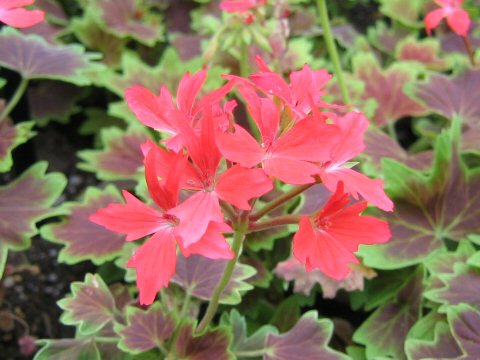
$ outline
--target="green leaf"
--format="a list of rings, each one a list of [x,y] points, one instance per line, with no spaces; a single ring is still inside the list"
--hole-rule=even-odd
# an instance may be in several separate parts
[[[143,156],[140,146],[149,138],[143,127],[134,126],[130,126],[126,131],[115,127],[106,128],[101,130],[101,141],[103,146],[103,150],[83,150],[77,153],[83,162],[79,163],[78,167],[85,171],[94,172],[98,179],[107,181],[120,180],[136,180],[142,177],[143,173],[140,169],[143,165]]]
[[[9,171],[13,163],[11,152],[18,146],[26,142],[36,134],[32,129],[35,123],[31,121],[29,122],[22,122],[14,126],[8,119],[0,123],[0,173],[3,172]]]
[[[186,292],[198,298],[209,301],[223,273],[225,267],[228,261],[226,260],[214,260],[208,259],[202,256],[192,255],[186,258],[179,254],[177,257],[176,272],[172,279],[173,282],[184,288]],[[232,277],[222,293],[220,299],[220,303],[233,305],[241,302],[241,295],[245,292],[251,290],[253,286],[244,281],[255,275],[256,271],[253,267],[239,263],[237,263],[233,272]]]
[[[6,249],[21,250],[29,247],[31,237],[37,234],[36,222],[46,219],[59,213],[58,209],[51,208],[62,192],[66,184],[66,180],[63,174],[57,173],[46,174],[47,162],[40,162],[35,164],[28,169],[18,178],[5,186],[0,187],[0,247]]]
[[[45,346],[35,355],[34,360],[101,360],[100,354],[94,339],[89,337],[87,338],[51,340],[42,340],[38,342]]]
[[[78,45],[54,45],[49,43],[38,35],[25,35],[10,27],[6,26],[0,32],[0,65],[12,70],[19,72],[24,79],[55,79],[79,85],[87,85],[91,84],[90,77],[104,69],[101,64],[92,62],[92,60],[98,59],[98,56],[92,53],[85,53],[84,48]],[[15,48],[15,52],[10,50]]]
[[[421,173],[395,161],[387,159],[383,161],[387,192],[394,201],[396,210],[392,213],[380,215],[391,224],[392,238],[390,242],[376,246],[362,247],[360,252],[364,257],[365,265],[385,269],[394,269],[417,264],[433,256],[444,247],[444,239],[459,241],[471,234],[480,233],[480,223],[478,219],[480,212],[480,171],[469,171],[463,163],[458,153],[458,123],[450,132],[445,132],[438,137],[435,148],[435,161],[429,176],[425,176]]]
[[[401,61],[410,61],[424,65],[427,68],[432,70],[441,71],[446,70],[449,66],[447,61],[438,57],[438,55],[440,48],[440,41],[434,38],[430,38],[419,40],[412,36],[410,36],[397,43],[395,53],[396,58]]]
[[[397,294],[395,299],[383,305],[379,308],[358,328],[353,337],[354,341],[366,346],[366,357],[371,360],[377,356],[392,356],[397,359],[405,359],[404,348],[404,343],[409,330],[419,318],[421,309],[422,293],[423,288],[422,284],[424,276],[424,269],[420,266],[406,282]]]
[[[125,241],[125,236],[108,230],[90,221],[88,217],[99,209],[107,206],[111,203],[121,203],[123,200],[118,191],[114,186],[110,185],[106,189],[102,190],[91,187],[87,188],[86,192],[81,202],[75,202],[65,203],[59,208],[65,213],[69,215],[59,223],[47,224],[41,228],[41,235],[46,240],[64,245],[59,254],[58,261],[70,264],[74,264],[82,261],[89,260],[98,265],[102,264],[117,257],[123,253]]]
[[[381,5],[380,10],[383,14],[395,20],[408,27],[415,28],[422,28],[424,25],[421,19],[421,15],[424,13],[425,7],[429,0],[380,0]]]
[[[157,348],[170,338],[175,328],[175,321],[171,315],[164,313],[159,302],[157,302],[145,310],[130,306],[126,309],[127,324],[123,325],[116,323],[113,330],[121,337],[118,347],[124,351],[129,353],[136,354]]]
[[[71,289],[72,294],[59,301],[58,304],[64,311],[61,317],[61,321],[65,324],[78,326],[78,330],[81,335],[87,335],[92,334],[100,330],[107,324],[114,320],[115,305],[115,301],[110,291],[100,276],[90,274],[86,274],[84,282],[72,282]]]

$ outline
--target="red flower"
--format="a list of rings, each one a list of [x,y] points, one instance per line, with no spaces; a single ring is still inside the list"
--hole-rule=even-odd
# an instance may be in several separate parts
[[[259,145],[254,137],[238,125],[234,125],[235,133],[226,133],[217,135],[217,144],[222,154],[229,160],[240,164],[246,167],[254,167],[261,162],[266,173],[283,181],[290,184],[307,184],[315,181],[313,177],[318,171],[318,167],[312,162],[325,161],[330,158],[330,154],[332,147],[338,139],[338,129],[335,125],[326,124],[324,120],[314,115],[307,117],[300,121],[294,123],[289,130],[280,131],[280,112],[270,98],[259,98],[253,89],[248,86],[239,85],[239,90],[246,101],[249,112],[259,128],[263,140]]]
[[[464,10],[461,7],[463,0],[434,0],[441,8],[432,11],[428,13],[424,20],[426,28],[428,34],[430,34],[432,29],[436,28],[442,19],[446,18],[447,23],[454,32],[461,36],[467,36],[470,25],[470,15]]]
[[[229,83],[214,91],[206,95],[196,102],[196,100],[201,89],[207,77],[207,73],[204,69],[191,76],[188,71],[180,82],[177,92],[176,103],[173,102],[171,94],[166,86],[162,86],[159,96],[154,95],[149,89],[136,85],[126,90],[125,98],[129,107],[134,113],[141,123],[156,130],[170,134],[171,138],[167,142],[167,147],[177,152],[181,149],[183,145],[179,136],[179,126],[176,120],[179,116],[175,115],[178,112],[184,116],[189,121],[190,125],[195,126],[202,111],[207,107],[211,108],[218,104],[225,96],[229,92],[233,85]],[[234,110],[230,107],[226,109],[230,111]],[[217,117],[222,118],[223,112]]]
[[[187,189],[198,191],[170,212],[182,220],[178,229],[186,244],[190,245],[193,239],[198,238],[199,234],[203,233],[211,221],[218,222],[223,221],[223,215],[221,211],[219,201],[223,200],[243,210],[251,210],[248,200],[262,196],[273,188],[272,181],[267,177],[262,169],[249,169],[236,165],[219,174],[221,155],[215,143],[216,132],[214,127],[212,114],[207,111],[201,121],[200,134],[196,134],[186,122],[178,119],[181,129],[182,139],[194,166],[187,165],[187,172],[188,176],[182,186]]]
[[[392,202],[385,193],[383,189],[383,181],[378,179],[371,179],[364,175],[349,168],[344,167],[345,163],[352,159],[361,153],[365,149],[364,138],[364,134],[368,126],[368,121],[362,113],[354,112],[349,112],[344,116],[336,119],[335,123],[340,129],[342,134],[340,139],[333,148],[330,161],[326,162],[321,166],[320,175],[323,183],[330,191],[334,192],[337,187],[338,182],[342,181],[344,183],[345,191],[357,199],[361,196],[370,203],[386,211],[392,211],[394,206]]]
[[[195,237],[185,241],[181,227],[184,221],[195,223],[195,218],[183,220],[178,218],[175,214],[175,210],[181,205],[177,206],[179,190],[183,179],[187,158],[180,154],[169,153],[152,143],[148,143],[142,147],[146,153],[145,160],[146,181],[150,195],[160,210],[155,209],[143,203],[127,191],[123,191],[126,204],[111,204],[90,216],[90,220],[112,231],[126,234],[129,241],[152,235],[132,256],[126,266],[137,269],[137,283],[140,293],[140,303],[146,305],[151,304],[160,288],[167,286],[175,271],[176,257],[176,243],[183,253],[186,257],[193,253],[214,259],[231,259],[234,255],[230,247],[221,233],[232,231],[230,227],[223,222],[223,218],[218,218],[219,222],[209,222],[204,230]],[[160,163],[169,177],[161,177],[157,172],[156,162]]]
[[[238,13],[242,14],[248,11],[253,8],[257,7],[266,3],[268,1],[266,0],[236,0],[232,1],[222,1],[220,5],[221,9],[227,12],[234,13]]]
[[[347,207],[349,202],[348,195],[344,193],[343,183],[340,181],[335,192],[319,213],[311,217],[305,216],[301,218],[298,232],[294,235],[293,246],[293,254],[300,262],[304,263],[307,271],[318,269],[327,275],[337,280],[345,279],[350,272],[349,263],[359,263],[358,259],[354,255],[361,244],[374,244],[387,242],[391,236],[390,230],[386,222],[369,216],[360,216],[360,214],[367,206],[367,202],[359,202]]]
[[[27,10],[20,7],[32,4],[36,1],[34,0],[0,0],[0,21],[10,26],[18,28],[23,28],[30,27],[44,20],[45,14],[42,10]]]

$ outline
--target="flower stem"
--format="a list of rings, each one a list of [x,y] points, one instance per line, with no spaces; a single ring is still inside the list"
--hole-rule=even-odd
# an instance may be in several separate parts
[[[270,212],[301,193],[308,189],[316,183],[311,183],[313,184],[300,185],[287,192],[286,192],[273,200],[265,204],[262,208],[255,212],[249,217],[250,221],[255,221],[259,219]]]
[[[28,79],[22,78],[15,92],[12,97],[9,101],[7,105],[4,109],[0,114],[0,123],[5,120],[21,99],[27,88],[29,81]]]
[[[462,36],[463,41],[465,45],[469,59],[471,66],[474,67],[475,65],[474,53],[469,36],[467,34],[466,36]]]
[[[317,7],[319,14],[319,18],[321,25],[323,29],[323,34],[326,44],[328,52],[334,67],[334,72],[337,79],[344,103],[347,104],[351,104],[351,101],[348,90],[344,81],[342,68],[337,50],[332,33],[327,9],[326,0],[317,0]]]
[[[182,307],[180,311],[180,315],[179,316],[180,320],[183,320],[185,317],[188,311],[191,299],[192,296],[191,291],[187,290],[184,301]]]
[[[227,264],[220,280],[215,289],[205,314],[195,332],[195,335],[202,335],[212,320],[217,310],[221,294],[230,280],[234,270],[246,232],[248,228],[248,219],[243,219],[236,224],[232,249],[235,255]]]
[[[248,233],[269,229],[275,227],[291,224],[297,224],[300,220],[302,215],[296,214],[289,215],[285,215],[274,217],[270,219],[261,222],[255,223],[251,223],[248,230]]]

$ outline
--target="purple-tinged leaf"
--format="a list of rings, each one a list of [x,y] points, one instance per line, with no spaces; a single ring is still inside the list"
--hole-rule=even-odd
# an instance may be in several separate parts
[[[442,304],[439,311],[444,311],[447,305],[455,305],[463,303],[471,304],[480,309],[480,270],[458,262],[454,267],[454,274],[443,274],[438,276],[443,283],[443,287],[433,289],[425,292],[424,296],[434,302]]]
[[[186,258],[178,254],[175,275],[171,278],[173,282],[184,288],[186,292],[198,298],[209,301],[224,271],[226,265],[228,260],[214,260],[208,259],[202,256],[192,255]],[[256,271],[253,267],[239,263],[237,263],[230,281],[225,288],[220,298],[220,303],[233,305],[241,302],[241,294],[254,288],[249,284],[244,281],[255,275]]]
[[[74,33],[84,45],[91,49],[99,52],[103,54],[102,62],[110,66],[117,66],[120,62],[127,40],[119,38],[113,34],[106,32],[95,20],[95,15],[93,15],[89,7],[82,18],[74,18],[71,23],[70,27]]]
[[[176,339],[175,347],[178,358],[184,360],[208,360],[212,359],[219,360],[231,360],[235,359],[229,348],[231,340],[231,335],[223,328],[219,328],[211,330],[200,336],[193,337],[193,332],[192,325],[186,324],[182,326]]]
[[[127,131],[113,127],[101,130],[101,139],[104,149],[100,150],[84,150],[79,152],[78,156],[84,161],[78,165],[79,168],[86,171],[94,172],[99,179],[108,181],[113,180],[137,180],[141,175],[140,169],[143,165],[143,157],[140,146],[147,141],[149,137],[142,127],[130,127]]]
[[[96,55],[89,53],[85,53],[83,48],[78,45],[53,45],[47,42],[41,37],[34,35],[25,35],[10,27],[3,27],[0,33],[0,65],[18,72],[26,79],[36,79],[40,78],[55,79],[80,85],[89,85],[91,82],[88,76],[103,69],[100,64],[91,62],[91,60],[96,59]]]
[[[45,125],[51,120],[56,120],[62,123],[67,123],[72,115],[78,112],[80,108],[74,104],[81,98],[83,93],[82,89],[74,85],[58,81],[44,80],[34,85],[29,87],[27,92],[31,116],[35,121],[41,125]]]
[[[242,257],[241,260],[244,264],[251,266],[256,270],[256,274],[250,278],[246,281],[251,284],[255,287],[269,288],[271,280],[272,280],[273,276],[271,272],[263,261],[252,257]]]
[[[396,47],[399,42],[410,34],[408,30],[398,27],[389,27],[382,21],[377,21],[374,27],[368,27],[368,37],[369,41],[373,46],[382,51],[388,54],[393,55]]]
[[[324,298],[334,298],[340,289],[344,289],[349,292],[358,290],[362,291],[364,284],[364,278],[371,279],[377,274],[371,269],[358,264],[352,264],[352,271],[344,280],[337,281],[324,274],[318,270],[314,270],[307,272],[304,265],[298,261],[295,257],[292,256],[288,259],[278,264],[273,271],[276,275],[285,280],[290,281],[294,280],[294,292],[301,293],[305,295],[309,295],[313,287],[318,283],[322,289],[322,294]]]
[[[397,44],[395,54],[396,58],[401,61],[412,61],[423,65],[432,70],[441,71],[447,69],[448,65],[447,61],[438,57],[438,54],[440,47],[439,41],[433,38],[418,40],[414,37],[408,37]]]
[[[446,53],[459,53],[467,56],[468,55],[466,46],[462,38],[453,32],[449,32],[441,35],[440,38],[442,47],[442,51]],[[468,35],[471,43],[471,47],[474,49],[480,48],[480,34],[478,30],[480,26],[478,22],[473,21],[470,27]]]
[[[357,40],[360,35],[358,31],[350,24],[344,24],[332,27],[332,34],[344,48],[350,48],[354,47]]]
[[[63,174],[57,173],[46,174],[47,162],[39,162],[32,166],[27,170],[18,178],[12,182],[0,188],[0,247],[18,250],[27,248],[30,244],[30,238],[38,233],[35,223],[54,215],[58,214],[58,209],[52,209],[52,206],[62,192],[66,184],[66,180]]]
[[[127,325],[115,324],[114,330],[121,338],[118,347],[124,351],[129,353],[136,354],[147,351],[151,349],[157,348],[164,342],[170,338],[175,328],[175,322],[172,316],[164,312],[161,307],[160,303],[156,302],[146,310],[130,306],[126,310],[127,321]]]
[[[440,74],[434,74],[430,76],[426,82],[422,82],[411,84],[406,90],[412,97],[431,110],[446,117],[448,119],[452,119],[455,115],[461,118],[464,123],[474,126],[480,122],[480,103],[478,100],[480,96],[480,70],[468,69],[461,73],[451,76]]]
[[[456,358],[462,355],[462,353],[450,331],[449,325],[445,322],[436,323],[434,330],[434,338],[431,340],[425,340],[409,339],[406,341],[405,350],[409,360],[440,359],[449,359]]]
[[[430,168],[433,160],[433,151],[426,151],[416,154],[410,154],[406,151],[392,138],[383,132],[369,127],[365,135],[366,150],[361,154],[369,159],[370,163],[373,167],[376,174],[381,171],[382,166],[381,163],[383,158],[390,158],[405,164],[411,168],[422,171]]]
[[[36,0],[35,4],[36,8],[38,8],[45,11],[47,18],[54,23],[59,24],[67,24],[69,20],[61,4],[59,4],[59,1],[53,0]]]
[[[245,360],[247,359],[258,360],[262,359],[263,352],[265,351],[265,341],[268,334],[278,334],[278,330],[274,327],[270,325],[266,325],[255,331],[256,332],[249,337],[247,333],[247,324],[245,319],[235,308],[229,313],[231,314],[224,313],[219,324],[232,330],[232,343],[230,347],[231,350],[235,355],[238,360]],[[250,355],[253,353],[259,353],[257,357]]]
[[[61,317],[62,323],[69,325],[74,325],[78,326],[78,330],[81,335],[87,335],[95,333],[114,320],[115,301],[109,289],[99,275],[86,274],[84,282],[72,282],[71,289],[72,294],[59,301],[58,304],[64,311]]]
[[[145,6],[141,6],[142,2],[134,0],[96,0],[92,2],[93,7],[92,11],[96,11],[105,30],[118,37],[123,38],[132,38],[145,45],[152,46],[157,42],[163,39],[164,28],[162,20],[160,16],[148,10]]]
[[[408,27],[413,28],[422,28],[424,25],[421,19],[423,12],[424,14],[425,7],[428,2],[427,0],[380,0],[381,5],[380,8],[380,12],[394,20],[398,21],[402,24]]]
[[[9,171],[13,163],[11,153],[17,146],[24,143],[34,136],[35,132],[32,129],[35,123],[33,122],[22,122],[14,126],[8,118],[0,123],[0,173],[3,172]]]
[[[45,225],[41,228],[42,237],[46,240],[65,245],[59,254],[58,261],[72,264],[87,260],[89,260],[98,265],[115,258],[122,254],[125,242],[125,236],[108,230],[90,221],[89,216],[96,212],[98,209],[103,208],[112,203],[118,203],[122,202],[122,198],[116,188],[112,186],[108,186],[104,191],[93,187],[87,188],[85,195],[81,202],[75,202],[65,203],[59,208],[69,215],[59,223],[53,223]]]
[[[467,304],[460,304],[453,307],[449,307],[447,311],[448,322],[449,322],[453,335],[463,352],[463,356],[456,359],[467,360],[472,360],[477,358],[480,353],[480,313],[478,310]]]
[[[280,335],[268,333],[265,345],[266,349],[263,358],[265,360],[301,360],[305,359],[318,360],[339,360],[350,359],[346,355],[339,353],[328,347],[328,344],[332,335],[333,325],[331,321],[327,319],[318,320],[318,316],[316,311],[309,311],[303,315],[294,327],[286,333]]]
[[[383,166],[388,193],[395,203],[395,212],[388,214],[379,214],[391,224],[392,238],[388,244],[383,244],[361,248],[360,252],[364,257],[365,264],[372,267],[387,269],[399,268],[420,263],[444,247],[443,238],[459,241],[469,235],[480,232],[480,223],[477,219],[480,215],[480,172],[474,171],[470,172],[463,163],[458,153],[459,123],[455,122],[454,136],[449,132],[442,133],[437,139],[435,147],[435,161],[429,176],[424,175],[401,164],[388,159],[384,159]]]
[[[66,31],[64,27],[49,23],[44,21],[33,26],[28,28],[21,29],[21,32],[26,35],[36,35],[42,38],[47,42],[53,45],[58,45],[58,38]]]
[[[86,338],[49,340],[39,340],[38,343],[45,346],[35,355],[35,360],[71,360],[75,359],[94,360],[101,360],[100,353],[93,337],[87,337]]]
[[[366,358],[372,359],[378,356],[392,356],[396,359],[405,359],[404,345],[408,332],[418,319],[420,315],[422,296],[424,272],[423,267],[419,267],[411,277],[407,279],[404,285],[397,294],[395,299],[377,309],[357,330],[353,336],[354,341],[366,346]]]
[[[384,126],[406,116],[418,116],[426,113],[426,109],[421,105],[407,96],[403,91],[403,87],[409,82],[417,79],[417,69],[412,64],[397,62],[392,65],[386,70],[381,69],[375,57],[371,54],[361,54],[356,56],[353,60],[354,75],[365,83],[365,90],[363,94],[363,99],[366,100],[372,98],[379,104],[372,121],[379,126]]]

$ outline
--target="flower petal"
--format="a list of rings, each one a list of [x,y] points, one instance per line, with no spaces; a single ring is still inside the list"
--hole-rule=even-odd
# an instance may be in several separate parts
[[[318,166],[309,162],[289,159],[285,158],[276,157],[274,158],[266,159],[264,162],[264,169],[267,174],[289,184],[309,184],[315,182],[313,176],[319,172]]]
[[[246,167],[252,167],[261,162],[264,154],[264,152],[253,136],[244,129],[238,125],[234,125],[235,133],[217,133],[216,138],[216,143],[221,153],[229,160],[240,164]]]
[[[424,21],[427,33],[428,34],[430,35],[432,30],[437,27],[440,22],[446,15],[444,9],[440,8],[441,9],[436,9],[428,13],[425,18]]]
[[[463,37],[467,36],[470,26],[471,21],[468,13],[464,10],[459,8],[455,10],[447,16],[447,22],[449,26],[454,32]]]
[[[187,257],[194,253],[212,259],[233,259],[234,254],[230,246],[221,232],[231,232],[232,230],[229,226],[223,223],[219,223],[211,222],[208,227],[203,237],[197,242],[187,247],[183,247],[183,241],[178,241],[183,255]]]
[[[44,11],[38,10],[28,10],[21,8],[6,10],[0,7],[0,21],[1,21],[10,26],[17,28],[23,28],[30,27],[39,23],[43,21],[45,17]]]

